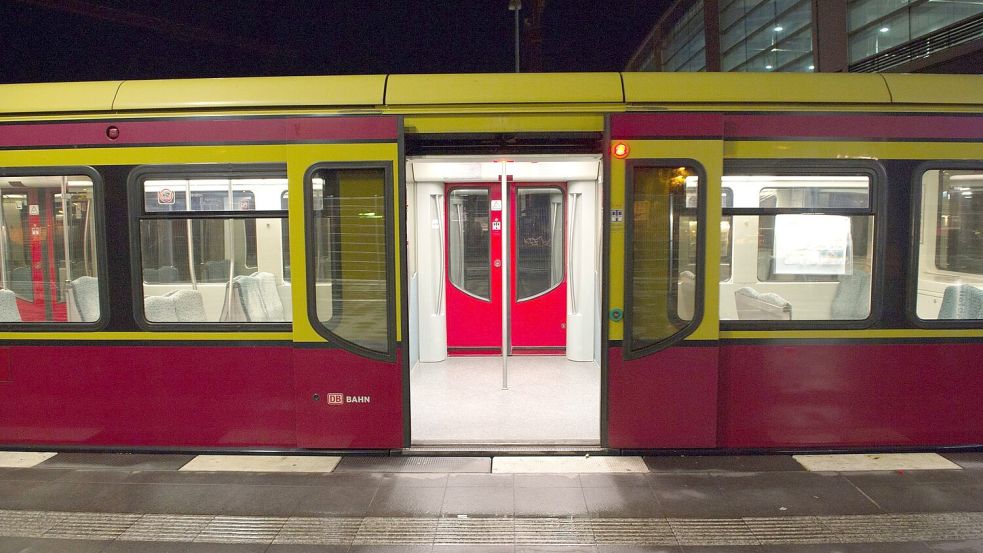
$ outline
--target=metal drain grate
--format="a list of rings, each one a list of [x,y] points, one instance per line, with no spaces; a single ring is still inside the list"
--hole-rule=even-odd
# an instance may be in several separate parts
[[[94,513],[72,513],[37,511],[0,511],[0,537],[30,537],[147,542],[160,542],[323,545],[422,545],[613,546],[712,546],[914,542],[983,539],[983,512],[875,515],[762,517],[722,519],[544,517],[322,517],[242,517],[203,515]]]

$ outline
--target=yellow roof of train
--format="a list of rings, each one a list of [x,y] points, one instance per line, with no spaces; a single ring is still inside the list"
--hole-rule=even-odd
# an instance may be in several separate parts
[[[361,109],[406,106],[536,104],[765,104],[769,103],[983,105],[983,75],[962,75],[738,73],[611,73],[384,75],[189,79],[22,84],[0,85],[0,113],[23,114],[267,108],[313,108],[324,107]]]

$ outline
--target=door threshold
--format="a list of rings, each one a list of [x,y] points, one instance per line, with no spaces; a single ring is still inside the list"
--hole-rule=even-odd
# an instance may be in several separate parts
[[[466,455],[483,454],[492,456],[499,455],[562,455],[609,454],[615,451],[603,447],[595,443],[540,444],[528,443],[485,443],[429,444],[416,444],[400,450],[394,450],[393,454],[406,455],[450,455],[459,454]]]

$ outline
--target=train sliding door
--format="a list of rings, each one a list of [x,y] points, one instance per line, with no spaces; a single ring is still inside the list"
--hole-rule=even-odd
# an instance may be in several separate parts
[[[295,303],[293,355],[296,397],[298,446],[305,448],[395,448],[404,446],[408,413],[404,412],[404,358],[401,340],[405,334],[402,260],[405,249],[404,197],[400,181],[400,120],[396,116],[326,118],[317,124],[334,124],[335,137],[331,144],[292,144],[288,160],[291,273]]]
[[[510,354],[531,353],[563,354],[566,340],[566,315],[565,184],[509,184],[509,209],[503,214],[500,184],[457,184],[446,187],[445,216],[438,219],[445,222],[446,275],[443,283],[446,288],[448,349],[454,354],[501,354],[503,314],[502,276],[504,255],[509,255],[509,314],[508,321]],[[508,225],[508,250],[502,249],[503,225]]]
[[[706,246],[719,241],[720,191],[723,152],[722,119],[718,114],[627,114],[611,116],[610,277],[607,371],[607,446],[617,448],[703,448],[716,447],[718,334],[717,301],[720,251]],[[706,139],[692,139],[706,134]]]

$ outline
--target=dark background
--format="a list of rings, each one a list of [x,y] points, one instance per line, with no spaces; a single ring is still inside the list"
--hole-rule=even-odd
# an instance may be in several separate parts
[[[513,72],[514,14],[508,10],[508,0],[385,1],[379,0],[240,1],[230,0],[169,1],[127,0],[0,0],[0,83],[197,77],[338,74]],[[620,71],[671,0],[546,0],[536,26],[536,0],[523,1],[523,70],[564,71]]]

